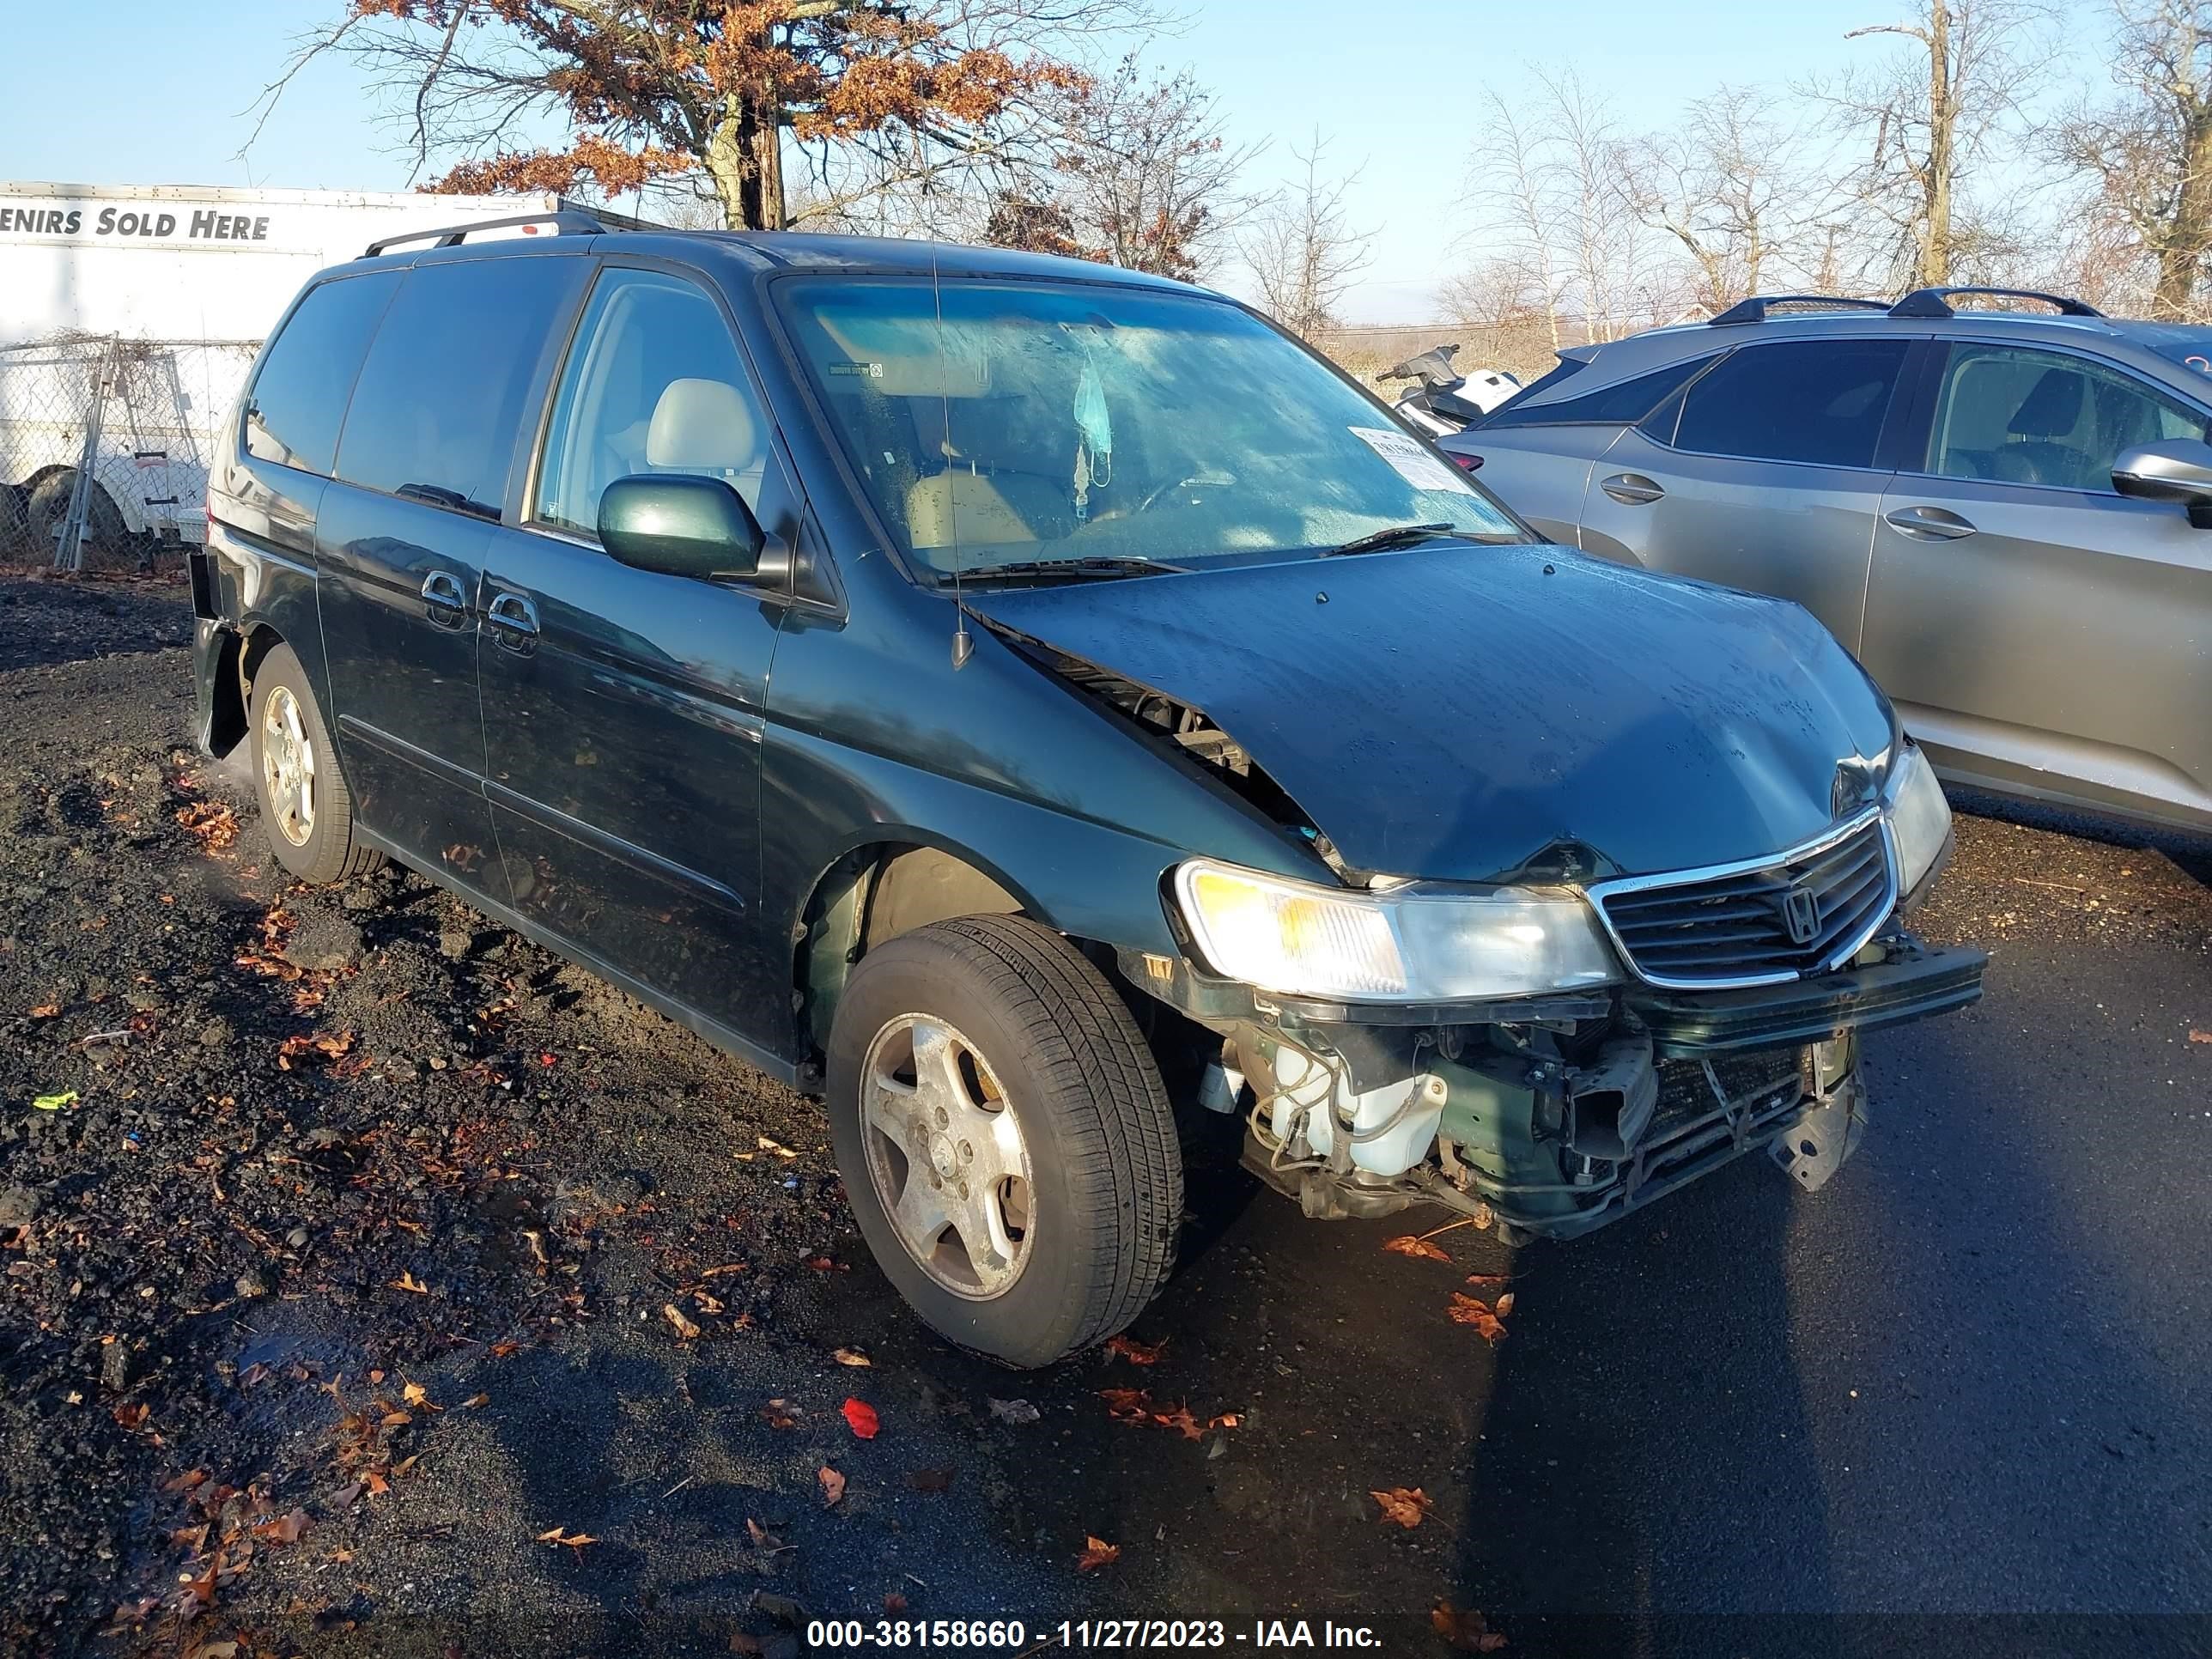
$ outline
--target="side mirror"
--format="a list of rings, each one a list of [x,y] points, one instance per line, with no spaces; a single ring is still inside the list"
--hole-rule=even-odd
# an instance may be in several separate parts
[[[2179,438],[2137,446],[2122,452],[2111,471],[2114,489],[2120,494],[2142,499],[2179,503],[2186,507],[2192,526],[2212,529],[2212,444]]]
[[[599,501],[597,528],[602,545],[616,559],[635,568],[692,579],[753,575],[758,568],[766,538],[757,518],[736,489],[721,478],[688,475],[636,475],[616,480],[606,487]]]

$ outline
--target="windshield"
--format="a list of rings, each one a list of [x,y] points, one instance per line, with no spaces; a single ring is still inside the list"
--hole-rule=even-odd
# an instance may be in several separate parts
[[[1237,306],[1198,296],[1103,287],[854,277],[780,283],[779,297],[837,433],[885,523],[923,575],[1048,562],[1144,561],[1182,568],[1323,552],[1376,532],[1418,523],[1493,540],[1529,539],[1504,509],[1304,351]]]

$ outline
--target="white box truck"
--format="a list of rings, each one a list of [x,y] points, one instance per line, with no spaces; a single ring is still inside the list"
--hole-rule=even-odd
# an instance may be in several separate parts
[[[0,561],[47,564],[74,497],[91,545],[204,539],[206,468],[261,343],[305,281],[319,268],[362,257],[373,241],[454,225],[549,215],[573,204],[549,193],[467,197],[351,191],[0,182]],[[553,233],[552,224],[485,229],[483,236]],[[88,488],[77,481],[88,456]]]

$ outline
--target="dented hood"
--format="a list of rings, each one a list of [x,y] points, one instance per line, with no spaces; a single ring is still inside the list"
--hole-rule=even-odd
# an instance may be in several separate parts
[[[1200,708],[1281,786],[1354,869],[1411,877],[1480,881],[1516,870],[1558,842],[1580,843],[1614,872],[1645,874],[1761,856],[1812,836],[1830,823],[1838,762],[1881,754],[1893,738],[1889,708],[1857,665],[1815,619],[1795,605],[1602,562],[1560,547],[1436,544],[1407,551],[969,594],[969,607],[1002,628]]]

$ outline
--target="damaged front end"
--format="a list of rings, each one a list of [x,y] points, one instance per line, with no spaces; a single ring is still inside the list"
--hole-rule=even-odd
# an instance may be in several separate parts
[[[1823,1186],[1856,1147],[1869,1117],[1857,1045],[1861,1032],[1952,1011],[1978,999],[1985,958],[1979,951],[1928,948],[1899,929],[1869,943],[1835,971],[1774,986],[1698,993],[1638,986],[1595,994],[1469,1007],[1379,1011],[1251,994],[1162,957],[1137,957],[1121,964],[1139,983],[1224,1037],[1220,1061],[1203,1092],[1208,1106],[1246,1115],[1245,1164],[1316,1218],[1375,1217],[1426,1201],[1474,1218],[1506,1238],[1578,1237],[1761,1147],[1806,1191]]]

